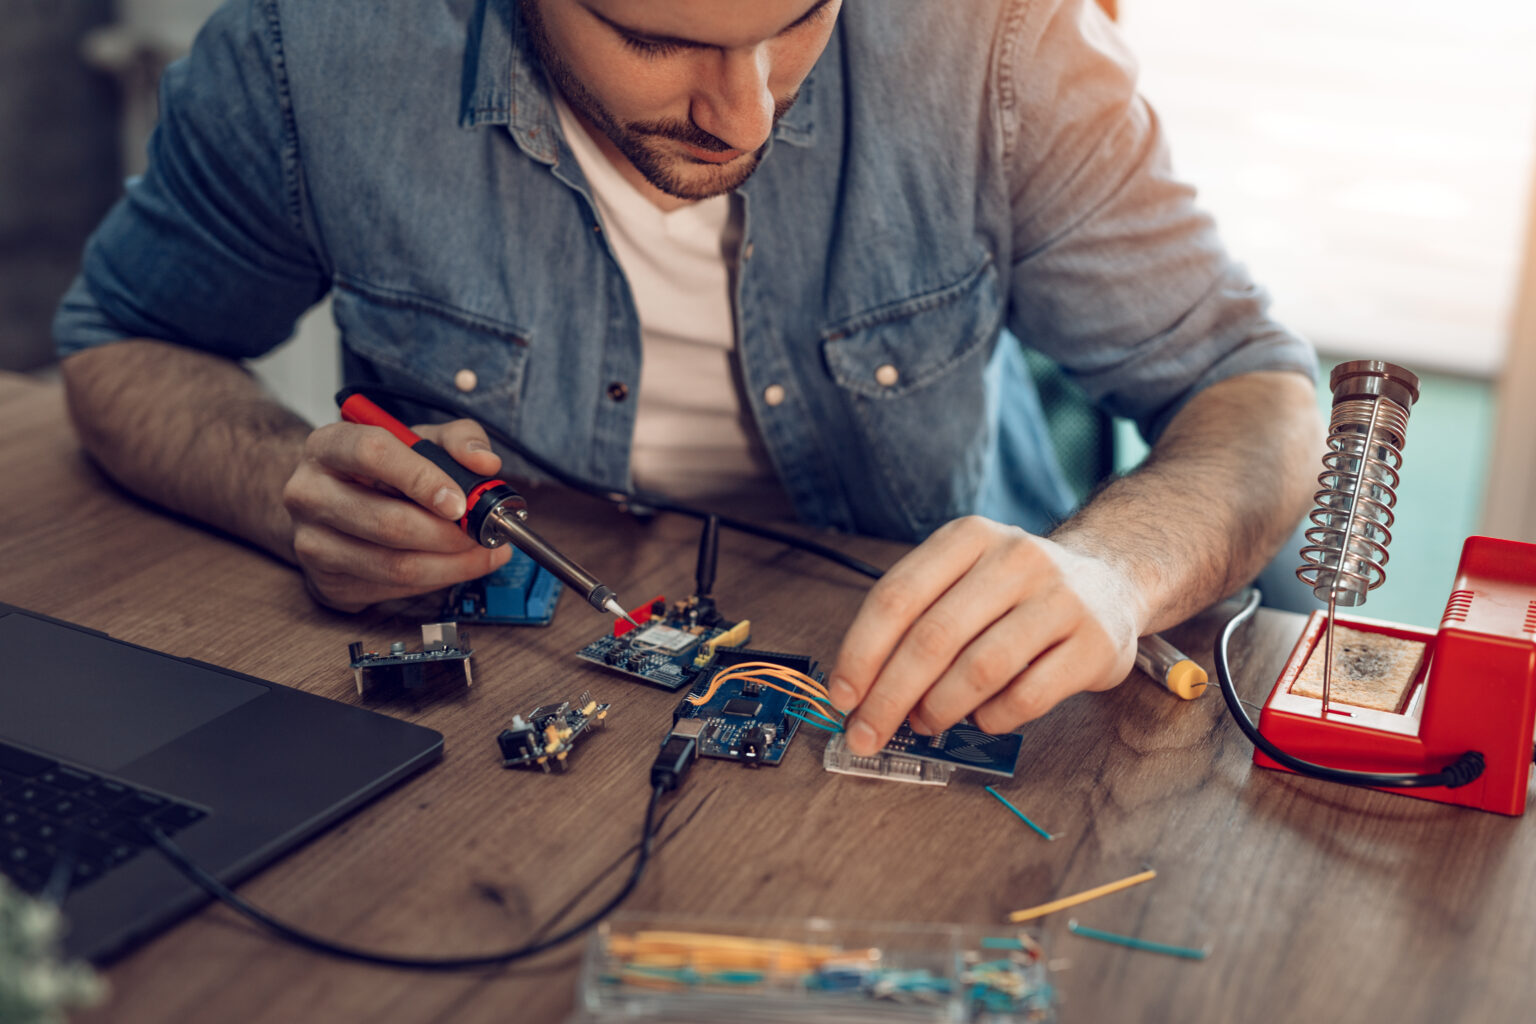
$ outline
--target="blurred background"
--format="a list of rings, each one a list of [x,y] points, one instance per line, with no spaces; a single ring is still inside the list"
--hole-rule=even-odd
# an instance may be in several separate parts
[[[1468,8],[1421,0],[1107,0],[1141,61],[1143,90],[1166,125],[1179,174],[1197,185],[1231,249],[1272,292],[1278,317],[1317,343],[1326,369],[1344,358],[1380,358],[1402,363],[1423,377],[1422,397],[1412,413],[1388,582],[1363,609],[1372,616],[1428,626],[1438,622],[1464,536],[1479,532],[1536,542],[1536,263],[1531,202],[1536,176],[1536,4],[1491,0]],[[55,303],[75,272],[84,238],[121,191],[121,179],[141,169],[160,70],[183,53],[217,0],[0,0],[0,282],[0,370],[51,374],[49,324]],[[270,386],[315,423],[332,419],[338,360],[328,309],[322,304],[303,322],[295,342],[255,366]],[[1124,469],[1145,453],[1133,430],[1115,425],[1113,460]]]

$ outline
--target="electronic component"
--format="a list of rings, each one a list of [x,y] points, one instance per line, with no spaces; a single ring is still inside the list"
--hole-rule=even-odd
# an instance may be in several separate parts
[[[548,625],[552,620],[560,596],[564,588],[560,581],[519,549],[514,548],[512,558],[502,567],[490,574],[455,586],[450,590],[441,615],[464,624]]]
[[[856,755],[847,749],[844,736],[839,733],[830,737],[823,756],[823,766],[827,771],[932,785],[947,785],[953,770],[960,768],[1008,777],[1013,776],[1022,748],[1022,738],[1016,734],[987,734],[965,722],[931,736],[919,735],[904,722],[889,743],[874,755],[867,757]]]
[[[892,753],[882,750],[868,756],[855,755],[847,749],[844,734],[837,733],[830,735],[823,754],[823,766],[826,771],[835,773],[888,779],[926,785],[946,786],[954,770],[954,766]]]
[[[762,702],[739,697],[727,700],[721,712],[727,716],[738,716],[753,717],[759,714],[762,708]]]
[[[806,707],[802,700],[783,690],[754,683],[755,696],[743,695],[750,680],[736,678],[724,680],[706,702],[696,705],[685,697],[674,712],[674,722],[693,720],[702,724],[697,744],[699,756],[739,761],[748,765],[779,764],[801,723],[787,712]],[[821,676],[813,659],[800,655],[731,648],[718,650],[708,669],[695,671],[691,695],[703,695],[718,672],[749,662],[765,662],[789,668],[820,681]]]
[[[668,606],[665,597],[658,597],[638,607],[633,614],[639,626],[615,621],[611,634],[596,639],[578,652],[578,657],[629,676],[674,691],[693,685],[700,670],[707,668],[719,649],[744,643],[750,638],[750,621],[731,622],[720,616],[711,598],[695,596]]]
[[[416,696],[465,690],[472,684],[471,651],[466,635],[461,633],[454,621],[421,625],[422,647],[421,651],[407,651],[404,641],[392,642],[387,653],[364,651],[362,641],[350,643],[348,651],[359,696],[366,698],[383,698],[406,694]]]
[[[595,701],[589,693],[583,693],[576,702],[564,702],[554,705],[541,705],[526,716],[514,715],[511,725],[497,736],[497,741],[505,768],[540,768],[545,772],[564,768],[569,752],[584,733],[602,723],[612,705]]]

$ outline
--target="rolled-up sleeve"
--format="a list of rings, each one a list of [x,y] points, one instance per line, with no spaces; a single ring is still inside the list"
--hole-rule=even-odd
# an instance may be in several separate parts
[[[299,152],[283,70],[280,27],[274,6],[260,0],[233,0],[217,12],[198,37],[189,57],[168,67],[161,84],[161,118],[150,140],[146,174],[129,182],[125,193],[87,243],[80,274],[63,299],[54,321],[54,340],[61,356],[120,339],[146,336],[237,358],[260,355],[288,338],[298,317],[323,296],[330,283],[305,208]]]
[[[1009,178],[1014,250],[1010,296],[1010,329],[1027,344],[1055,360],[1105,410],[1135,420],[1143,435],[1153,441],[1190,396],[1220,380],[1256,370],[1291,370],[1317,378],[1316,356],[1310,345],[1267,316],[1268,297],[1225,252],[1211,218],[1194,203],[1194,190],[1174,179],[1159,121],[1136,90],[1136,65],[1116,31],[1090,0],[1021,0],[1013,6],[997,65],[1001,147]]]

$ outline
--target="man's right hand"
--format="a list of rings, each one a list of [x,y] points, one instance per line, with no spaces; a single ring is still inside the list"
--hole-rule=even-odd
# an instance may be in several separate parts
[[[484,548],[466,535],[457,523],[464,513],[465,495],[442,470],[381,428],[336,422],[313,431],[305,442],[301,460],[283,488],[282,500],[293,522],[292,549],[312,594],[319,602],[342,611],[355,611],[377,602],[421,594],[481,576],[508,562],[512,547]],[[482,428],[468,419],[445,424],[412,427],[416,432],[444,447],[453,457],[477,474],[495,475],[502,461],[490,448]]]

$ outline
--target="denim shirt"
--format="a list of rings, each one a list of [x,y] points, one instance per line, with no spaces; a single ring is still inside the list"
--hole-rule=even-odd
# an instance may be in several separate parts
[[[1041,531],[1072,507],[1019,346],[1031,346],[1057,362],[1104,409],[1134,419],[1151,439],[1198,390],[1239,373],[1276,368],[1316,374],[1312,350],[1266,317],[1264,295],[1226,255],[1189,189],[1173,180],[1155,116],[1134,91],[1134,67],[1108,22],[1080,0],[848,0],[831,40],[741,192],[747,214],[735,298],[740,373],[747,403],[797,515],[806,522],[913,541],[971,511]],[[128,337],[152,337],[240,359],[260,355],[287,339],[300,314],[330,291],[348,380],[407,382],[462,402],[548,458],[607,487],[626,488],[642,346],[636,311],[512,0],[230,0],[206,25],[188,58],[167,69],[148,167],[95,233],[54,324],[60,354]],[[479,383],[468,395],[454,388],[455,374],[469,368]]]

